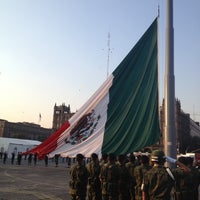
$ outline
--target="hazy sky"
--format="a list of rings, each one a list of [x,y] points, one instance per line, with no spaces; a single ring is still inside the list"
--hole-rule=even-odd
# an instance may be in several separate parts
[[[109,65],[109,74],[115,69],[136,43],[153,21],[157,15],[158,5],[160,5],[159,32],[159,55],[160,97],[161,101],[164,95],[165,51],[165,36],[166,4],[166,0],[5,0],[0,0],[0,119],[5,119],[12,122],[28,122],[39,123],[43,127],[52,128],[53,108],[55,104],[60,105],[64,103],[71,106],[71,111],[74,112],[80,108],[92,94],[96,91],[106,78],[107,74],[108,40],[108,33],[110,33],[110,45],[111,51]],[[174,0],[174,41],[175,95],[181,102],[182,110],[187,113],[191,113],[191,118],[200,122],[200,19],[200,0]],[[40,112],[42,117],[40,122],[39,117]]]

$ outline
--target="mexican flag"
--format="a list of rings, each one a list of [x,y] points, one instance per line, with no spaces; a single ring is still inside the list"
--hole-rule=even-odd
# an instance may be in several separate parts
[[[151,25],[133,48],[119,65],[101,86],[77,112],[58,130],[37,147],[25,153],[37,153],[41,159],[46,155],[52,158],[55,154],[59,154],[64,157],[73,157],[80,153],[87,157],[94,153],[100,154],[107,153],[114,153],[115,155],[126,154],[139,150],[150,145],[154,144],[159,140],[160,134],[159,120],[158,87],[158,64],[157,29],[157,18]]]

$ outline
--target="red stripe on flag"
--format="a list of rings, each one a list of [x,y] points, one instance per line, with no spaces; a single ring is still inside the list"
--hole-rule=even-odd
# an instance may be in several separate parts
[[[61,126],[61,128],[60,128],[50,136],[43,142],[41,144],[34,148],[22,154],[23,155],[32,154],[30,153],[34,154],[37,153],[39,159],[42,159],[51,152],[56,149],[57,145],[57,142],[61,135],[65,130],[69,128],[70,124],[68,120],[66,123]]]

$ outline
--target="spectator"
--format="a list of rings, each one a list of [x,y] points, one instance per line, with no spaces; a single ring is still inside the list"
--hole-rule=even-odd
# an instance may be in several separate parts
[[[54,167],[58,167],[59,156],[61,155],[57,154],[55,156],[55,164],[56,166]]]
[[[11,159],[11,164],[13,165],[14,164],[15,154],[16,153],[12,152]]]
[[[34,156],[34,166],[36,166],[37,162],[37,153],[35,153]]]
[[[44,159],[45,163],[46,168],[48,165],[48,156],[46,154]]]
[[[29,154],[28,157],[28,165],[31,166],[32,162],[32,158],[33,154]]]
[[[22,153],[20,152],[18,152],[17,161],[18,165],[21,165],[22,155]]]
[[[3,164],[6,164],[6,161],[8,156],[6,150],[3,155]]]

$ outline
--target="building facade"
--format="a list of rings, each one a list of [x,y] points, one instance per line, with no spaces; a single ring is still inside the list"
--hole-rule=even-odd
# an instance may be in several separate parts
[[[70,105],[67,106],[66,107],[64,103],[62,105],[58,106],[55,104],[54,108],[52,129],[43,128],[38,124],[31,123],[25,122],[21,123],[21,122],[16,123],[12,122],[8,122],[7,120],[0,119],[0,137],[12,138],[25,139],[43,141],[48,138],[51,134],[61,127],[74,113],[71,112]]]
[[[181,105],[180,100],[176,99],[175,110],[175,121],[176,133],[177,153],[184,154],[188,152],[191,152],[198,148],[200,148],[200,128],[199,123],[195,122],[190,118],[190,114],[186,113],[181,109]],[[163,148],[164,138],[164,128],[165,116],[164,109],[165,111],[164,103],[164,99],[161,107],[160,110],[160,126],[162,135],[160,140],[159,143],[160,148]]]
[[[190,142],[188,146],[188,152],[200,153],[200,127],[199,122],[196,122],[191,119],[190,120],[190,132],[191,138]]]
[[[5,120],[0,119],[0,137],[14,138],[23,139],[27,139],[34,140],[43,141],[51,135],[52,131],[52,129],[50,129],[44,128],[37,124],[29,123],[26,122],[20,123],[9,122]]]
[[[21,123],[15,123],[0,119],[0,137],[14,138],[23,139],[37,140],[42,142],[47,138],[54,132],[60,128],[63,124],[71,118],[74,113],[71,112],[70,105],[66,106],[64,103],[58,107],[55,103],[53,117],[52,129],[44,128],[37,124],[29,123],[25,122]],[[200,148],[200,128],[199,124],[191,119],[189,113],[184,113],[181,108],[181,104],[179,100],[176,100],[175,119],[176,132],[177,152],[183,154],[189,152],[194,152]],[[164,129],[165,123],[164,125],[165,120],[164,107],[164,99],[162,105],[160,108],[160,119],[161,137],[159,141],[154,145],[150,147],[144,148],[147,149],[152,150],[156,148],[160,148],[163,149],[164,145]]]
[[[65,122],[69,120],[74,113],[71,112],[70,105],[67,106],[63,103],[62,105],[58,106],[55,104],[54,108],[53,119],[53,123],[52,127],[53,131],[55,131],[59,129]]]

